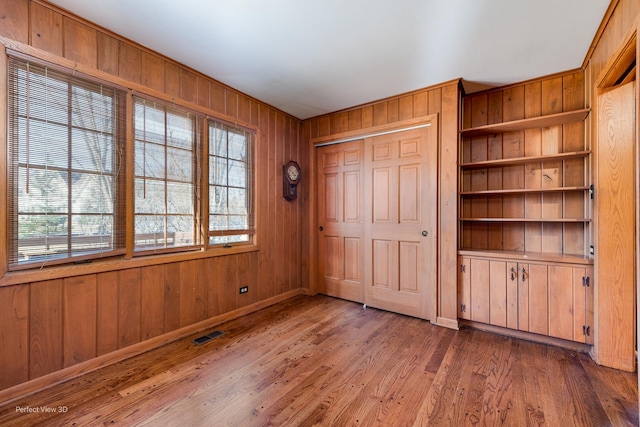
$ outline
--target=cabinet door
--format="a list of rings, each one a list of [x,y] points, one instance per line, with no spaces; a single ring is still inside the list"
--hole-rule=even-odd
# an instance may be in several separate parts
[[[573,274],[574,314],[574,340],[580,342],[588,344],[593,344],[593,268],[589,266],[585,267],[581,266],[577,266],[573,268]]]
[[[528,288],[529,330],[531,332],[544,335],[548,335],[549,328],[548,327],[549,323],[548,288],[548,280],[547,265],[539,264],[519,264],[519,276],[523,284],[527,282]]]
[[[529,280],[522,280],[522,276],[519,268],[524,268],[526,273],[529,269],[528,264],[525,264],[513,262],[509,264],[508,271],[510,283],[513,276],[517,287],[518,299],[518,314],[517,312],[518,322],[517,329],[524,331],[530,331],[529,322]]]
[[[471,293],[470,270],[470,259],[467,257],[458,257],[458,305],[458,317],[462,319],[469,320],[471,319],[470,315],[471,309]]]
[[[470,288],[471,302],[471,312],[470,314],[471,320],[486,323],[490,323],[490,264],[489,260],[475,259],[470,259],[470,278],[471,284]]]
[[[506,327],[507,325],[507,287],[506,262],[500,261],[492,260],[489,267],[490,291],[490,308],[489,312],[490,316],[490,323],[497,326]]]
[[[579,308],[579,302],[574,300],[574,292],[578,298],[581,292],[584,297],[584,291],[578,287],[574,280],[577,279],[574,274],[574,268],[570,266],[562,266],[552,265],[548,267],[549,317],[549,336],[570,340],[579,339],[579,335],[574,337],[575,327],[575,323],[584,320],[584,310]],[[583,282],[580,276],[580,282]]]
[[[506,262],[506,327],[513,329],[518,329],[519,314],[518,299],[519,292],[518,275],[517,273],[518,269],[517,263],[511,262]]]

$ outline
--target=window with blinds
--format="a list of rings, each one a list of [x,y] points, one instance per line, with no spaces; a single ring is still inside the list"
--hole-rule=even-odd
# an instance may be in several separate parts
[[[251,163],[252,133],[244,130],[213,121],[209,121],[209,215],[208,219],[209,227],[209,245],[237,242],[248,242],[255,231],[253,222],[252,199],[251,191],[253,179]]]
[[[123,174],[125,130],[125,92],[75,75],[18,57],[10,57],[8,63],[8,183],[9,199],[8,214],[9,264],[11,269],[16,269],[113,255],[124,250],[124,207],[119,201]]]
[[[135,251],[185,250],[201,245],[196,225],[197,218],[195,206],[197,192],[196,179],[198,173],[197,160],[197,117],[192,113],[157,102],[135,96],[134,100],[135,162],[135,202],[134,247]]]

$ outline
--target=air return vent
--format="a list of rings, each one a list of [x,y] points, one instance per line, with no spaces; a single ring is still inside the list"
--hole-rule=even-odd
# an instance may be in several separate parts
[[[193,342],[193,343],[197,345],[201,345],[211,340],[221,336],[224,335],[224,332],[218,330],[211,332],[208,334],[197,338],[191,341]]]

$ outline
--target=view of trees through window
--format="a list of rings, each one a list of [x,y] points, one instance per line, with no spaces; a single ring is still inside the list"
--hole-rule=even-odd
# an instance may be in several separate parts
[[[77,79],[43,67],[12,59],[10,66],[9,139],[12,163],[10,185],[14,197],[10,216],[13,233],[10,263],[41,262],[58,259],[112,251],[118,247],[116,228],[116,183],[120,159],[120,146],[117,137],[119,123],[116,116],[117,104],[124,101],[124,95],[111,88]]]
[[[196,169],[196,117],[190,113],[140,98],[136,98],[134,126],[135,132],[135,244],[136,250],[165,248],[184,246],[194,246],[197,242],[194,198]]]
[[[126,91],[77,76],[73,72],[10,56],[8,71],[9,159],[8,178],[9,204],[8,209],[9,267],[15,269],[122,254],[127,251],[126,241],[133,242],[131,254],[204,248],[208,246],[250,241],[254,232],[252,206],[252,133],[170,104],[138,96],[133,97],[133,111],[127,113]],[[132,152],[133,182],[125,183],[125,152]],[[126,114],[132,114],[133,140],[126,141]],[[134,205],[131,212],[125,210],[125,200],[132,195]],[[202,136],[198,130],[208,129]],[[133,195],[126,191],[133,187]]]
[[[228,127],[222,124],[213,122],[209,126],[209,226],[210,244],[215,244],[248,241],[250,239],[251,227],[250,192],[251,172],[249,160],[250,148],[250,134],[241,130]]]

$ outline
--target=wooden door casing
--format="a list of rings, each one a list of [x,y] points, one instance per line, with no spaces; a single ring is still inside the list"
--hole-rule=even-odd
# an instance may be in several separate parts
[[[357,302],[364,303],[363,278],[363,240],[364,222],[362,202],[363,198],[363,174],[364,158],[363,139],[347,143],[319,147],[317,153],[318,187],[318,223],[320,229],[318,235],[318,252],[319,256],[318,281],[320,293]]]
[[[635,81],[625,84],[601,90],[598,97],[597,126],[598,131],[594,165],[596,174],[594,200],[595,286],[598,305],[595,358],[598,363],[617,369],[632,371],[636,370],[635,353],[636,327],[635,316],[635,251],[635,206],[634,201],[637,196],[635,185],[634,143],[636,139],[636,97]]]

